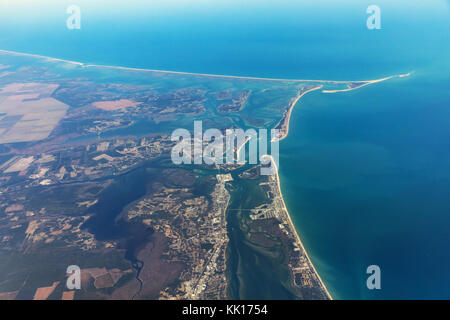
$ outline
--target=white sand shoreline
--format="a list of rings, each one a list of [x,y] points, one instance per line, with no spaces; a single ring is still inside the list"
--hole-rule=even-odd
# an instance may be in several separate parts
[[[77,65],[86,68],[92,67],[112,69],[145,72],[151,72],[173,74],[187,75],[208,77],[237,79],[267,81],[290,82],[306,82],[319,83],[342,84],[347,84],[353,82],[367,82],[359,87],[336,90],[323,90],[322,93],[331,93],[355,90],[367,85],[384,81],[397,77],[401,78],[409,76],[411,73],[395,75],[373,80],[349,80],[345,81],[327,80],[310,80],[288,79],[253,77],[222,75],[185,72],[148,69],[126,67],[102,65],[86,64],[79,62],[38,55],[17,52],[0,49],[0,53],[23,56],[33,57],[52,61],[63,62]],[[303,251],[312,269],[316,275],[320,283],[323,290],[329,299],[333,299],[310,259],[301,241],[296,228],[295,228],[288,210],[287,209],[281,189],[281,184],[277,167],[276,181],[277,179],[278,188],[283,204],[283,209],[285,211],[289,221],[290,227],[293,231],[299,245]],[[300,94],[291,105],[288,111],[289,113],[286,125],[286,130],[285,135],[281,138],[279,140],[286,138],[289,132],[290,118],[291,112],[302,96],[311,91],[312,91],[322,88],[320,87],[316,87]],[[270,155],[267,155],[272,161],[275,166],[275,163]],[[247,143],[246,142],[239,148],[241,148]]]

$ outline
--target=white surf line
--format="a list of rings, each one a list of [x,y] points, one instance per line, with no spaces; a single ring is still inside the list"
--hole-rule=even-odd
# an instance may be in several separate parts
[[[197,73],[165,70],[149,69],[118,66],[105,65],[87,64],[80,62],[68,60],[33,54],[4,50],[0,49],[0,53],[32,57],[73,64],[86,68],[104,68],[122,70],[131,71],[146,72],[161,73],[172,74],[187,75],[208,77],[253,80],[266,81],[289,82],[310,82],[321,83],[344,84],[355,82],[369,82],[369,84],[387,80],[391,78],[409,76],[411,73],[396,75],[379,79],[371,80],[322,80],[300,79],[293,79],[271,78],[257,77],[241,76],[225,75],[213,74]]]
[[[275,177],[279,194],[280,194],[282,203],[282,209],[286,214],[290,228],[294,234],[298,245],[299,245],[303,252],[311,268],[316,275],[320,284],[326,295],[331,301],[333,298],[329,292],[320,275],[317,271],[309,256],[307,251],[304,246],[301,240],[297,230],[295,227],[288,209],[287,208],[281,188],[280,178],[277,165],[272,156],[273,155],[263,155],[264,158],[268,158],[270,162],[275,168],[273,169],[275,173]]]
[[[327,90],[322,90],[322,93],[329,93],[346,92],[359,89],[365,86],[381,82],[392,79],[397,77],[400,78],[407,77],[411,75],[411,72],[410,72],[406,74],[395,75],[379,79],[375,80],[365,81],[360,81],[365,83],[364,84],[354,87],[349,87],[345,89]]]

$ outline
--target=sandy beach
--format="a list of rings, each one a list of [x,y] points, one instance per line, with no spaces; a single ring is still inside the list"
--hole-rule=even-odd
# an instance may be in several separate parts
[[[324,85],[319,85],[308,90],[302,91],[290,104],[283,117],[280,121],[280,122],[274,127],[279,129],[281,134],[277,137],[273,137],[271,141],[278,141],[282,140],[288,136],[289,130],[290,119],[292,112],[293,109],[298,102],[301,98],[303,96],[309,92],[321,89]]]
[[[279,137],[273,139],[280,141],[286,138],[289,133],[290,119],[293,109],[303,96],[308,93],[313,91],[322,89],[324,84],[347,84],[348,88],[332,90],[322,90],[323,93],[330,93],[345,92],[358,89],[365,86],[385,81],[398,77],[402,78],[410,75],[412,73],[391,76],[373,80],[351,81],[321,80],[286,79],[236,76],[226,75],[206,74],[186,72],[148,69],[114,66],[87,64],[79,62],[31,54],[9,51],[0,49],[0,53],[7,54],[30,57],[71,64],[79,66],[83,68],[102,68],[129,71],[187,75],[202,77],[227,78],[239,80],[275,81],[286,82],[293,82],[318,84],[307,90],[300,91],[296,97],[291,101],[283,117],[275,128],[280,128],[281,133]],[[274,176],[275,182],[282,200],[283,209],[289,222],[289,226],[295,236],[298,245],[303,251],[308,260],[308,264],[317,277],[323,290],[329,299],[333,299],[311,261],[303,245],[286,206],[282,193],[278,169],[276,168],[277,172]],[[129,101],[120,100],[116,101],[101,102],[97,103],[97,107],[108,110],[112,110],[123,107],[133,102]],[[248,138],[243,144],[237,148],[238,153],[244,145],[248,142]],[[271,160],[276,167],[276,164],[271,155],[267,155]],[[351,87],[352,83],[357,85]]]
[[[294,235],[297,241],[297,245],[302,249],[307,259],[309,267],[311,268],[317,277],[322,289],[330,300],[334,300],[333,299],[316,269],[315,268],[308,254],[303,245],[296,229],[293,223],[290,215],[285,203],[282,193],[279,175],[277,166],[271,155],[266,155],[262,157],[269,158],[272,164],[275,168],[276,174],[273,176],[277,185],[278,191],[281,196],[282,203],[283,209],[286,215],[291,231]]]

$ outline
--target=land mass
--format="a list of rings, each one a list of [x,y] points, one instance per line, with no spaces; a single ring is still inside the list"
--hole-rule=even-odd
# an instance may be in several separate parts
[[[262,273],[255,286],[271,283],[290,298],[311,299],[327,299],[331,298],[302,245],[284,204],[277,175],[266,177],[258,175],[259,166],[236,163],[225,165],[174,165],[169,155],[174,145],[169,135],[177,128],[192,128],[193,120],[203,120],[203,129],[216,128],[223,132],[231,128],[280,128],[280,140],[287,136],[292,109],[306,93],[321,89],[325,93],[344,92],[393,78],[365,81],[292,80],[200,74],[106,66],[88,65],[78,62],[0,50],[0,226],[0,299],[225,299],[240,296],[235,287],[246,287],[252,280],[237,268],[242,248],[264,260],[268,269],[275,265],[280,266],[276,277]],[[73,264],[81,266],[82,290],[68,291],[65,287],[66,267]],[[237,190],[248,192],[246,199],[236,200]],[[267,298],[278,299],[277,293],[267,290]],[[255,298],[260,292],[254,292],[244,298]],[[244,265],[251,265],[250,258]]]

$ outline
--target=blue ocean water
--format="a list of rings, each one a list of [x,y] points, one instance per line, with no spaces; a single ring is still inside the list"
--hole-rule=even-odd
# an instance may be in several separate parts
[[[448,231],[450,224],[448,192],[450,181],[450,98],[448,89],[450,82],[450,4],[447,0],[295,1],[180,0],[146,1],[142,0],[114,1],[99,0],[24,1],[0,1],[0,49],[31,53],[89,63],[204,73],[303,79],[363,80],[414,71],[410,77],[392,80],[346,93],[332,94],[310,93],[294,109],[289,137],[281,143],[280,175],[287,204],[300,235],[323,280],[335,298],[450,298],[450,236]],[[371,264],[380,265],[382,273],[382,290],[367,291],[365,268]],[[66,29],[66,7],[76,3],[81,9],[81,30]],[[372,4],[380,5],[382,30],[368,30],[366,8]]]

